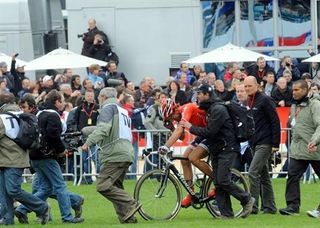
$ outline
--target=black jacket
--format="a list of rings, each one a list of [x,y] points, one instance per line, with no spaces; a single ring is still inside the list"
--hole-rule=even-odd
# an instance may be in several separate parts
[[[84,33],[82,38],[83,42],[83,46],[81,54],[87,56],[92,57],[91,52],[90,54],[90,49],[93,45],[95,35],[99,34],[103,37],[104,43],[105,45],[109,46],[109,40],[107,36],[104,32],[100,30],[96,27],[94,29],[90,30],[88,28],[88,32]]]
[[[253,146],[265,144],[271,145],[274,147],[279,147],[280,141],[280,123],[278,115],[276,111],[274,102],[271,98],[264,94],[258,91],[254,96],[253,99],[251,97],[248,101],[249,106],[253,112],[253,116],[255,124],[255,133],[253,137],[249,142]]]
[[[43,136],[44,143],[48,146],[44,154],[42,151],[30,151],[30,158],[34,160],[39,160],[49,158],[57,158],[57,155],[64,152],[65,147],[61,138],[62,130],[63,132],[62,124],[60,119],[59,112],[54,105],[49,103],[45,103],[43,107],[45,109],[52,109],[58,112],[50,112],[44,111],[38,115],[38,123],[40,132]]]
[[[279,88],[276,88],[276,89],[272,91],[271,97],[273,98],[276,105],[277,106],[279,106],[278,103],[283,100],[285,101],[285,107],[290,107],[292,103],[292,91],[291,89],[287,87],[284,91],[280,91]]]
[[[191,133],[204,138],[208,140],[211,148],[215,150],[210,152],[216,153],[221,151],[221,149],[227,146],[239,148],[239,143],[237,142],[233,125],[231,118],[225,105],[222,104],[222,101],[213,94],[213,95],[208,102],[200,104],[200,107],[205,107],[202,109],[206,109],[205,106],[208,108],[207,115],[208,121],[207,126],[203,127],[192,126],[190,129],[190,133]]]
[[[13,76],[14,80],[14,88],[13,92],[16,96],[18,93],[18,92],[22,90],[22,81],[27,78],[28,77],[26,77],[24,72],[18,72],[16,69],[16,60],[12,60],[11,65],[11,69],[10,71]]]
[[[261,72],[259,72],[258,66],[255,64],[251,66],[246,69],[247,73],[247,75],[252,76],[254,76],[257,80],[258,84],[260,84],[262,80],[263,82],[263,77],[266,76],[267,72],[273,72],[275,75],[275,71],[274,68],[270,67],[267,63],[265,69]]]
[[[75,123],[77,127],[77,130],[80,131],[85,127],[88,126],[94,126],[97,124],[98,112],[98,105],[95,103],[90,103],[84,102],[76,108],[74,117]],[[92,120],[88,121],[90,117],[90,119]]]

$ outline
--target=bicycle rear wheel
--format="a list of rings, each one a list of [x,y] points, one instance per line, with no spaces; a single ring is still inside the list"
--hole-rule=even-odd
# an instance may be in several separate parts
[[[146,220],[170,220],[176,217],[181,207],[181,191],[179,183],[177,179],[170,173],[166,181],[164,180],[165,176],[165,172],[159,169],[155,169],[148,172],[141,176],[141,178],[137,181],[134,192],[134,198],[142,204],[142,206],[139,212],[142,217]],[[161,187],[161,185],[164,181],[164,183]]]
[[[249,192],[249,185],[246,178],[245,177],[242,173],[235,169],[231,169],[231,179],[233,183],[234,183],[246,192]],[[211,200],[206,203],[206,206],[208,210],[214,217],[218,217],[221,215],[217,205],[215,197],[214,196]],[[239,201],[232,196],[230,196],[231,198],[232,207],[234,212],[234,217],[239,217],[242,211],[242,206]],[[207,196],[210,191],[214,188],[214,184],[212,179],[210,178],[209,178],[206,183],[205,190],[205,196]]]

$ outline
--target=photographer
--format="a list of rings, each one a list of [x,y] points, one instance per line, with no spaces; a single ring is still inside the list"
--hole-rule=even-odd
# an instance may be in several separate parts
[[[93,44],[89,49],[90,56],[98,60],[106,61],[107,57],[111,51],[111,49],[109,45],[103,40],[103,36],[99,33],[94,36]]]
[[[298,68],[293,62],[290,56],[284,56],[282,60],[281,61],[281,65],[278,71],[277,72],[276,77],[277,79],[283,76],[283,72],[286,70],[290,71],[292,74],[292,81],[295,81],[300,79],[300,72]]]
[[[94,45],[95,35],[100,34],[102,37],[102,39],[107,46],[109,45],[109,41],[107,36],[103,31],[99,30],[96,26],[96,20],[94,19],[89,19],[88,22],[88,32],[81,34],[78,35],[78,38],[82,38],[83,42],[83,46],[81,54],[85,56],[92,57],[93,57],[90,53],[90,48]]]

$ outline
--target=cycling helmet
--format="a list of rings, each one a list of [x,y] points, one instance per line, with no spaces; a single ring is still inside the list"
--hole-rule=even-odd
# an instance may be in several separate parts
[[[169,119],[174,112],[176,107],[177,107],[174,101],[170,98],[167,99],[162,103],[160,108],[159,111],[159,115],[165,120]]]

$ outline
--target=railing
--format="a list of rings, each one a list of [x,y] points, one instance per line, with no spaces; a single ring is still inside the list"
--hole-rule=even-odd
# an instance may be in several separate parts
[[[127,179],[137,179],[144,173],[154,168],[143,159],[143,152],[157,151],[158,147],[164,144],[170,135],[170,130],[135,130],[132,132],[137,134],[137,141],[133,143],[134,151],[134,162],[130,167],[127,174]],[[66,160],[65,164],[62,168],[64,177],[71,177],[74,185],[79,185],[87,182],[86,179],[90,178],[94,179],[98,175],[99,167],[97,156],[99,148],[91,148],[88,155],[81,151],[81,147],[78,147],[71,156],[66,156]],[[277,153],[273,154],[270,160],[270,174],[273,178],[280,177],[286,177],[287,173],[286,164],[286,159],[289,157],[290,151],[291,132],[291,128],[282,128],[281,131],[282,132],[281,137],[286,137],[286,141],[282,140]],[[194,137],[190,134],[186,134],[184,141],[179,141],[173,146],[174,154],[182,154],[188,145],[193,141]],[[314,174],[311,169],[309,176],[305,176],[305,182],[311,180],[311,176],[315,180]],[[249,165],[246,165],[242,171],[245,175],[248,171]],[[201,175],[202,173],[194,167],[194,175]],[[178,161],[175,166],[182,172],[182,167]],[[157,156],[154,156],[152,162],[157,163]],[[25,177],[30,176],[32,174],[24,173]],[[84,164],[86,164],[86,169],[84,168]]]

